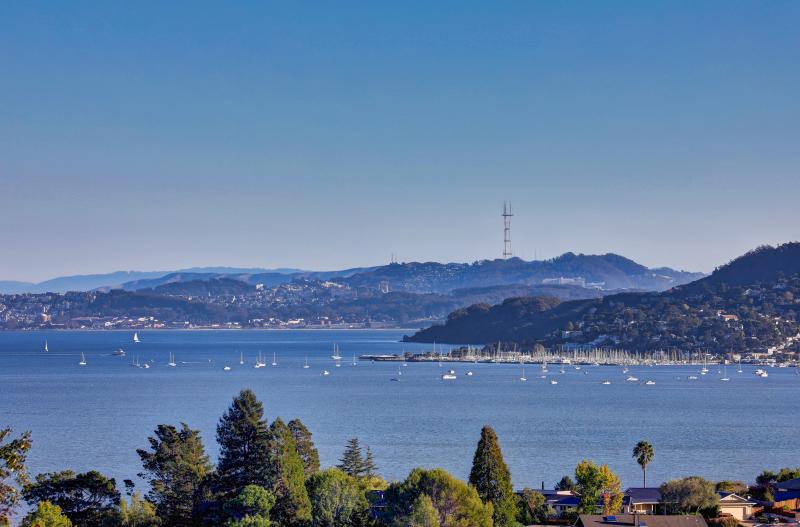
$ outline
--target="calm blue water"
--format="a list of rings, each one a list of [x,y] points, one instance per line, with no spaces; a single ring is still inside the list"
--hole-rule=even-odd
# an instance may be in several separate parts
[[[134,477],[141,467],[135,449],[147,446],[146,439],[158,423],[186,423],[202,431],[210,456],[217,458],[214,430],[218,419],[240,388],[251,387],[264,402],[268,417],[301,418],[313,432],[324,465],[336,464],[347,439],[355,435],[372,447],[382,474],[389,479],[402,479],[414,466],[440,466],[466,479],[481,426],[487,422],[496,428],[516,486],[550,486],[584,457],[611,464],[627,485],[640,485],[641,475],[629,452],[638,439],[648,438],[657,450],[647,478],[653,484],[675,476],[698,474],[714,479],[730,478],[751,481],[762,469],[798,465],[800,378],[791,370],[773,368],[768,379],[757,378],[747,366],[743,375],[728,367],[729,383],[719,382],[716,370],[697,381],[685,380],[697,368],[681,367],[633,368],[632,374],[658,382],[655,386],[626,383],[620,368],[598,367],[568,368],[563,376],[552,365],[549,376],[559,378],[558,386],[540,378],[536,367],[527,367],[528,383],[519,383],[520,367],[512,365],[453,365],[460,377],[448,383],[439,379],[442,369],[436,364],[408,363],[399,382],[390,382],[400,367],[395,363],[351,363],[353,354],[413,351],[424,347],[398,343],[402,331],[140,331],[141,343],[134,346],[127,332],[72,332],[0,333],[0,424],[33,431],[34,446],[28,462],[32,473],[68,468],[79,470],[97,469],[120,480]],[[276,352],[278,366],[255,369],[251,366],[259,350],[270,364]],[[346,360],[337,369],[330,358],[332,344],[337,341]],[[134,355],[153,364],[150,369],[136,369],[127,365]],[[109,355],[120,345],[129,353],[123,360]],[[169,351],[174,353],[179,367],[167,368]],[[89,365],[78,366],[80,353],[84,351]],[[604,377],[614,381],[609,387],[599,384]],[[239,366],[239,353],[244,352],[246,365]],[[468,368],[476,372],[472,378],[462,375]],[[41,351],[46,337],[50,352]],[[311,367],[301,368],[307,356]],[[233,371],[221,371],[226,363]],[[326,368],[332,375],[319,375]]]

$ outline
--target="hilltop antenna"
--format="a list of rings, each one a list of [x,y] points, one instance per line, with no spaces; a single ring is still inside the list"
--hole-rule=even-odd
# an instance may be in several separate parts
[[[511,211],[511,202],[504,202],[502,215],[504,222],[504,243],[503,258],[506,259],[512,256],[511,243],[511,217],[513,217],[513,213]]]

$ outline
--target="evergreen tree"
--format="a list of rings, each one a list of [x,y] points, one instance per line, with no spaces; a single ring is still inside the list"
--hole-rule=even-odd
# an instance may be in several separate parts
[[[492,503],[494,510],[494,526],[499,527],[505,527],[513,525],[516,521],[517,511],[516,498],[513,491],[510,473],[504,461],[497,436],[494,430],[488,426],[484,426],[481,432],[481,437],[474,456],[472,469],[470,474],[469,483],[475,487],[482,500],[487,503]]]
[[[368,445],[366,448],[366,455],[362,465],[363,476],[367,478],[372,478],[377,475],[377,469],[372,452]]]
[[[305,477],[307,478],[319,471],[320,467],[319,455],[313,441],[311,432],[308,429],[299,419],[295,419],[287,423],[295,443],[297,451],[303,463]]]
[[[274,495],[276,500],[271,516],[274,521],[283,527],[300,526],[311,519],[311,506],[305,485],[305,478],[302,460],[298,454],[291,432],[286,424],[279,418],[272,423],[269,431],[268,460],[268,487]]]
[[[310,477],[306,483],[312,506],[312,524],[316,527],[352,527],[366,524],[369,517],[369,504],[357,480],[336,468],[329,468]]]
[[[561,479],[555,486],[555,490],[566,491],[575,491],[575,483],[569,475],[564,475]]]
[[[144,470],[139,476],[147,481],[150,487],[148,500],[157,506],[158,515],[167,525],[179,527],[193,525],[193,512],[203,480],[212,470],[198,431],[190,429],[187,424],[182,424],[180,430],[171,425],[159,425],[155,431],[155,436],[148,438],[150,450],[139,449],[137,452],[141,458]]]
[[[123,498],[120,503],[118,523],[119,527],[159,527],[162,523],[156,511],[156,507],[150,502],[142,498],[138,492],[132,495],[129,502]],[[173,524],[165,521],[165,525],[172,526]]]
[[[246,485],[252,484],[269,487],[269,443],[270,435],[264,417],[263,405],[250,389],[242,390],[222,417],[217,427],[217,440],[220,450],[214,486],[217,494],[224,498],[231,498],[238,495]]]
[[[349,439],[339,465],[336,467],[352,477],[361,477],[364,472],[364,460],[361,447],[358,438],[353,438]]]
[[[116,487],[116,481],[112,478],[108,478],[95,471],[78,474],[68,470],[61,472],[38,474],[34,483],[25,487],[23,496],[30,506],[38,506],[39,502],[47,501],[60,507],[64,515],[68,517],[73,524],[82,527],[103,527],[116,516],[120,500],[120,494]]]
[[[41,501],[35,510],[26,516],[21,523],[21,527],[72,527],[73,525],[69,518],[63,514],[60,507],[47,501]]]
[[[241,491],[237,497],[229,501],[225,505],[225,511],[228,518],[225,524],[226,527],[270,527],[271,523],[270,519],[270,514],[275,502],[275,497],[267,490],[262,487],[255,485],[248,485]]]

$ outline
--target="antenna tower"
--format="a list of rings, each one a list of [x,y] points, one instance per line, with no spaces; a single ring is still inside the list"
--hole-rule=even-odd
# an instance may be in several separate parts
[[[511,218],[513,215],[510,202],[504,202],[502,215],[504,222],[504,243],[503,258],[506,259],[512,256],[511,243]]]

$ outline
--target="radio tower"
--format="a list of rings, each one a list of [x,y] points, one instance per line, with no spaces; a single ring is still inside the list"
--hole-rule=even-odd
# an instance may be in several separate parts
[[[511,243],[511,217],[513,217],[513,213],[511,211],[511,202],[504,202],[502,217],[504,221],[504,243],[503,258],[506,259],[512,256]]]

